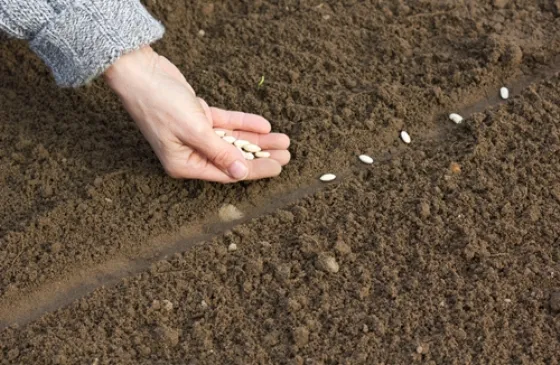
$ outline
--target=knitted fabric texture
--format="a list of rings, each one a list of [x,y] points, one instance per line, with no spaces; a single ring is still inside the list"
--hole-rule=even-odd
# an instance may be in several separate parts
[[[51,69],[58,85],[66,87],[76,87],[85,84],[102,73],[122,55],[152,43],[164,35],[164,26],[153,18],[138,0],[0,0],[0,28],[10,36],[28,40],[31,48]]]

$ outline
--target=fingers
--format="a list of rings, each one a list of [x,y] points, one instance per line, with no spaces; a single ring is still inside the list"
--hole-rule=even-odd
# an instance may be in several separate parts
[[[199,154],[196,153],[187,160],[181,159],[175,159],[172,163],[167,165],[166,171],[171,177],[179,179],[197,179],[221,183],[233,183],[239,181],[239,179],[232,178],[229,174],[218,168]],[[272,157],[246,161],[248,168],[248,173],[244,180],[254,180],[278,176],[282,170],[282,166],[289,162],[290,156],[289,151],[284,150],[280,151],[269,151]]]
[[[243,180],[247,178],[250,172],[247,163],[242,154],[236,147],[231,144],[226,142],[214,133],[214,132],[208,125],[208,132],[202,133],[205,139],[201,141],[191,142],[191,144],[197,151],[203,155],[219,169],[227,173],[229,177],[235,180]]]
[[[291,158],[291,155],[289,151],[285,150],[268,150],[267,152],[271,153],[270,154],[270,159],[272,159],[276,161],[282,166],[284,166],[288,164]]]
[[[228,111],[221,109],[212,107],[210,109],[212,116],[213,124],[215,128],[221,128],[231,130],[241,130],[264,134],[271,132],[271,125],[266,119],[258,115],[233,111]]]
[[[274,177],[280,175],[282,168],[279,162],[273,159],[256,159],[258,160],[247,161],[249,173],[244,180],[255,180]],[[232,178],[216,167],[210,164],[202,169],[188,170],[188,176],[184,176],[184,178],[193,179],[197,179],[222,183],[233,183],[239,181]]]

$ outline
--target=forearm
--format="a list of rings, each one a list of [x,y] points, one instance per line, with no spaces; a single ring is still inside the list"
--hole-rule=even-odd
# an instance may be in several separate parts
[[[102,73],[122,55],[154,42],[163,36],[164,30],[163,26],[151,16],[138,0],[78,0],[74,1],[64,0],[53,1],[39,0],[26,1],[8,0],[0,0],[0,28],[12,36],[28,40],[33,51],[38,54],[51,69],[58,84],[62,86],[80,86]]]

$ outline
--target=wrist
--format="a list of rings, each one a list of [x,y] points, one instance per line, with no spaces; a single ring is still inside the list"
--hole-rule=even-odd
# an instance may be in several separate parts
[[[156,63],[158,55],[150,46],[145,46],[122,56],[115,62],[104,72],[103,76],[110,88],[120,96],[124,93],[124,90],[128,89],[135,84],[146,81],[146,74],[153,69]]]

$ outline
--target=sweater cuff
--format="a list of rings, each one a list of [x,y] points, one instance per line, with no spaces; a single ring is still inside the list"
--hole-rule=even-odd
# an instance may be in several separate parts
[[[164,26],[153,18],[138,0],[119,0],[115,1],[97,0],[76,1],[50,20],[30,42],[31,49],[52,69],[58,85],[66,87],[77,87],[85,84],[101,74],[121,56],[126,53],[140,48],[161,38],[164,33]]]

